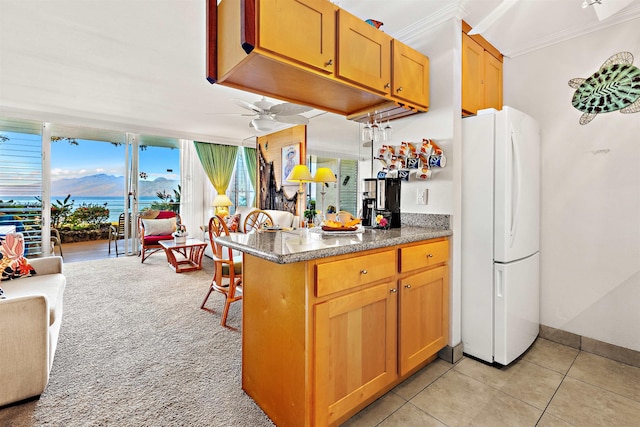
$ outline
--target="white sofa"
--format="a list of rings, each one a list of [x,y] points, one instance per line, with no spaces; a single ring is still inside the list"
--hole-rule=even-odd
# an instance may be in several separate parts
[[[36,272],[35,276],[0,282],[0,286],[4,291],[5,299],[0,299],[0,406],[16,402],[39,395],[45,390],[53,362],[62,320],[63,306],[63,295],[66,284],[61,257],[47,257],[28,260]]]

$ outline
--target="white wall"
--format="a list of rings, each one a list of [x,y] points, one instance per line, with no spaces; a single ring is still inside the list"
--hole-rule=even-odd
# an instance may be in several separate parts
[[[411,176],[409,182],[403,182],[401,193],[401,212],[407,213],[444,214],[451,215],[453,234],[451,241],[450,278],[450,328],[449,345],[454,346],[461,342],[460,324],[461,314],[460,294],[459,217],[456,213],[460,211],[459,202],[459,156],[456,152],[460,145],[461,107],[461,21],[453,18],[420,36],[420,40],[402,40],[430,58],[430,107],[428,113],[415,115],[402,119],[392,121],[393,133],[392,145],[399,145],[403,141],[419,143],[425,138],[434,140],[443,150],[448,160],[444,168],[435,168],[432,178],[426,182]],[[360,149],[366,160],[360,161],[359,177],[366,178],[371,177],[370,148]],[[417,192],[428,189],[428,204],[424,205],[417,203]],[[374,178],[382,166],[379,161],[374,161]],[[380,144],[373,146],[376,153]],[[361,178],[360,186],[361,191],[363,183]]]
[[[417,180],[412,173],[409,182],[402,183],[401,204],[401,212],[441,214],[453,214],[452,194],[453,190],[453,124],[456,117],[453,93],[454,87],[454,57],[455,41],[454,32],[455,22],[452,20],[438,26],[422,37],[419,43],[412,42],[412,46],[430,58],[430,105],[428,113],[415,115],[392,121],[393,140],[388,144],[398,146],[404,141],[420,144],[424,138],[434,140],[444,151],[448,162],[445,168],[434,168],[433,178],[428,181]],[[360,165],[361,178],[369,178],[371,173],[370,148],[360,148],[361,152],[366,158]],[[429,188],[428,205],[417,204],[417,191]],[[373,178],[382,168],[382,164],[377,159],[374,163]],[[382,143],[375,143],[374,150],[376,155]]]
[[[623,114],[616,112],[598,115],[590,124],[579,125],[580,112],[571,106],[574,91],[566,84],[572,77],[588,77],[599,68],[606,59],[619,51],[631,51],[635,57],[635,66],[640,65],[640,19],[622,24],[505,61],[504,72],[505,103],[528,113],[540,121],[542,136],[541,324],[635,350],[640,350],[640,234],[640,114]]]

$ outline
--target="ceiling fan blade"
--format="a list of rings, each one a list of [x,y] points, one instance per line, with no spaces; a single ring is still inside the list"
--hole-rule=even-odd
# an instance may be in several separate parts
[[[240,99],[234,98],[233,101],[235,104],[241,107],[259,114],[261,114],[265,112],[260,108],[252,104]]]
[[[205,115],[213,115],[217,116],[228,115],[235,116],[250,117],[254,117],[258,114],[256,113],[252,114],[248,113],[222,113],[215,112],[211,113],[205,113]]]
[[[274,119],[278,122],[282,123],[293,124],[307,124],[309,123],[309,119],[303,116],[299,115],[275,115]]]
[[[290,103],[283,103],[276,105],[272,106],[269,110],[269,112],[278,115],[289,116],[306,112],[313,110],[309,107]]]

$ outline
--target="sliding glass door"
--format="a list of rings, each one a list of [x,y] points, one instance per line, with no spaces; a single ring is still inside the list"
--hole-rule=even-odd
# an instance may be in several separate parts
[[[180,211],[180,153],[178,140],[130,133],[0,118],[0,161],[3,166],[0,170],[0,234],[12,231],[22,232],[25,237],[28,255],[50,255],[50,226],[63,235],[63,243],[79,241],[91,233],[91,240],[105,240],[106,246],[111,224],[117,226],[122,217],[125,223],[133,224],[131,228],[125,227],[125,238],[119,249],[127,254],[137,254],[138,246],[136,225],[138,212],[147,209]]]

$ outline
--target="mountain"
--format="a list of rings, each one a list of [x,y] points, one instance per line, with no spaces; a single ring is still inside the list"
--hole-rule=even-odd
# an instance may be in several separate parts
[[[51,195],[61,196],[69,194],[73,197],[81,197],[98,196],[113,197],[122,196],[124,189],[124,177],[104,174],[93,175],[76,178],[68,178],[52,181]],[[142,180],[139,183],[139,196],[144,197],[148,196],[155,197],[157,192],[166,192],[173,195],[173,189],[178,189],[179,182],[176,180],[171,180],[161,177],[152,181]]]

